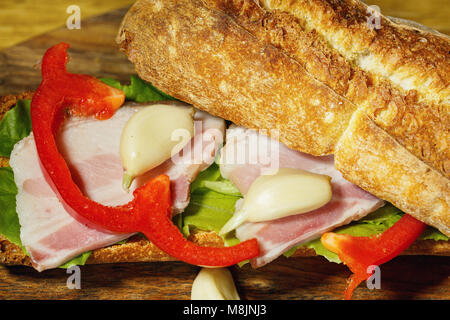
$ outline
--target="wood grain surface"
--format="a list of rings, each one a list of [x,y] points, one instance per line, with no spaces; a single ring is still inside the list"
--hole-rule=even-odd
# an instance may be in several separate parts
[[[64,269],[51,270],[40,273],[28,267],[10,267],[0,266],[0,299],[189,299],[192,282],[199,268],[178,262],[166,262],[164,263],[144,263],[105,265],[89,265],[81,267],[81,290],[71,290],[67,288],[66,281],[69,276]],[[22,92],[35,89],[40,81],[39,61],[47,48],[61,41],[65,41],[71,44],[69,70],[78,73],[87,73],[100,77],[112,77],[122,81],[127,81],[134,70],[124,55],[117,50],[114,40],[117,29],[126,9],[121,9],[83,21],[82,30],[69,30],[61,28],[36,37],[0,52],[0,95]],[[282,257],[274,262],[262,268],[254,270],[248,264],[242,268],[233,266],[232,270],[240,294],[243,299],[341,299],[349,272],[345,266],[329,263],[323,257],[286,259]],[[368,290],[363,283],[355,292],[354,299],[450,299],[450,257],[401,256],[381,267],[381,289]]]
[[[55,30],[38,36],[17,45],[0,51],[0,95],[16,94],[29,90],[35,90],[41,81],[40,70],[40,62],[43,55],[48,48],[62,41],[69,43],[70,47],[69,51],[70,59],[68,66],[69,71],[76,73],[86,73],[100,77],[111,77],[123,81],[128,81],[135,68],[127,59],[125,55],[119,51],[115,42],[115,37],[122,18],[128,9],[123,9],[115,10],[103,15],[85,20],[79,30],[69,30],[64,27]]]
[[[0,49],[10,47],[33,37],[50,31],[60,27],[66,24],[68,20],[71,21],[71,16],[74,12],[71,6],[76,5],[79,9],[80,16],[82,20],[109,12],[116,9],[131,5],[135,0],[56,0],[0,0]]]
[[[47,270],[41,273],[27,267],[0,267],[0,299],[161,299],[190,299],[191,285],[200,268],[179,262],[163,262],[159,263],[143,263],[104,265],[87,265],[81,267],[81,289],[68,289],[66,284],[69,276],[64,269]],[[281,300],[294,299],[341,299],[349,272],[345,266],[327,262],[322,257],[289,259],[282,257],[276,261],[259,269],[253,270],[248,264],[241,268],[233,266],[232,271],[241,299],[277,299]],[[354,293],[353,299],[450,299],[450,265],[448,257],[403,256],[381,266],[381,289],[369,290],[363,283]]]

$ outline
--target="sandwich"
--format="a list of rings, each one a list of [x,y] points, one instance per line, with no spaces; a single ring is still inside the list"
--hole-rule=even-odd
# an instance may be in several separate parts
[[[140,0],[126,13],[116,40],[138,72],[127,86],[112,80],[70,74],[65,70],[67,44],[56,45],[47,51],[42,61],[42,85],[33,93],[2,98],[2,111],[8,110],[0,124],[5,169],[0,170],[7,194],[1,229],[2,240],[1,263],[33,265],[38,271],[72,264],[179,260],[202,266],[226,266],[248,262],[257,269],[282,255],[291,256],[323,255],[330,261],[346,263],[353,273],[345,297],[350,298],[355,287],[371,275],[367,267],[380,265],[400,254],[449,255],[450,227],[449,200],[449,91],[448,84],[450,43],[448,37],[394,22],[381,15],[379,30],[367,24],[367,6],[358,1],[159,0]],[[169,138],[176,129],[184,129],[175,142]]]

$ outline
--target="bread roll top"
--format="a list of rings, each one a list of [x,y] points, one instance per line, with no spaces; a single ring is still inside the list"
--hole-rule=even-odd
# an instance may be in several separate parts
[[[140,77],[151,82],[163,91],[210,113],[246,127],[266,130],[291,148],[314,155],[336,154],[338,168],[351,181],[377,196],[391,202],[406,212],[450,235],[449,207],[450,143],[449,91],[450,45],[448,37],[393,23],[383,16],[379,16],[378,24],[369,23],[375,14],[363,3],[349,0],[339,1],[325,0],[299,1],[283,0],[264,1],[242,0],[139,0],[124,18],[117,40],[134,64]],[[361,145],[362,133],[368,143]],[[367,126],[357,125],[363,118]]]

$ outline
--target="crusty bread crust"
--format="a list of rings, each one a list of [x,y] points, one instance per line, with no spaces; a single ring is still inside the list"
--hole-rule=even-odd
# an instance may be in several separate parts
[[[444,233],[450,235],[450,192],[450,181],[442,177],[436,170],[432,169],[405,149],[391,136],[376,125],[363,110],[358,110],[354,115],[348,128],[340,140],[336,150],[335,161],[336,168],[343,173],[344,178],[357,184],[363,188],[370,191],[375,195],[392,203],[403,211],[408,213],[428,224],[436,227]]]
[[[289,147],[314,155],[332,153],[341,161],[338,167],[350,181],[370,192],[397,205],[406,212],[450,235],[449,201],[450,131],[449,92],[450,72],[450,40],[446,37],[395,24],[381,16],[381,29],[370,29],[367,24],[367,6],[357,1],[307,0],[279,0],[267,1],[245,0],[172,0],[156,1],[138,0],[125,16],[117,40],[135,66],[140,77],[153,83],[162,90],[205,111],[247,127],[261,129],[279,129],[279,139]],[[365,133],[373,144],[365,146],[365,154],[358,158],[357,149],[351,147],[357,132],[349,124],[352,117],[358,119],[361,111],[372,124]],[[390,151],[388,156],[380,157],[382,166],[362,167],[379,150]],[[361,160],[359,166],[353,166],[352,155]],[[389,140],[389,147],[381,145]],[[390,139],[381,139],[386,134]]]
[[[119,36],[122,47],[136,66],[136,70],[140,77],[151,82],[163,91],[184,101],[197,106],[213,115],[221,117],[248,128],[263,128],[269,130],[278,130],[280,140],[289,147],[315,155],[332,154],[337,142],[356,107],[307,73],[300,64],[273,46],[261,44],[246,30],[238,25],[227,15],[218,11],[213,12],[198,1],[174,1],[138,1],[127,13]]]
[[[369,28],[366,19],[366,15],[352,16],[365,8],[363,3],[358,10],[352,5],[354,1],[341,1],[339,10],[347,10],[356,21],[352,21],[352,37],[349,36],[349,28],[341,26],[343,18],[338,14],[328,18],[336,33],[328,40],[331,30],[322,30],[325,18],[317,16],[316,10],[325,10],[327,1],[316,1],[318,5],[312,5],[310,1],[260,1],[273,10],[267,11],[251,0],[204,0],[209,6],[223,11],[259,40],[280,49],[302,65],[308,73],[365,111],[375,123],[398,141],[417,157],[450,178],[449,120],[449,102],[448,75],[443,70],[450,72],[450,65],[444,58],[449,58],[450,42],[445,38],[420,31],[405,30],[403,26],[396,27],[384,17],[380,17],[380,34]],[[404,61],[409,67],[407,77],[414,79],[415,83],[420,83],[415,90],[407,90],[394,80],[401,77],[398,70]],[[406,55],[407,48],[413,48],[414,56]],[[360,42],[343,45],[348,38]],[[393,50],[394,46],[404,47],[404,51]],[[308,15],[306,7],[316,11]],[[391,70],[391,74],[387,76],[384,68]],[[314,16],[314,25],[309,19],[310,15]],[[426,80],[434,85],[424,86]],[[419,76],[416,72],[428,72]],[[364,46],[368,43],[373,43],[368,47]],[[443,69],[437,71],[437,66]]]
[[[406,25],[401,25],[393,22],[381,14],[378,27],[370,23],[375,20],[368,21],[373,14],[366,4],[358,0],[256,0],[261,6],[270,11],[276,10],[285,12],[299,19],[307,30],[314,30],[334,49],[346,59],[360,65],[362,57],[373,56],[373,64],[367,65],[367,70],[381,76],[388,77],[391,82],[405,88],[412,86],[425,101],[450,102],[450,92],[449,81],[450,65],[448,61],[450,44],[447,36],[433,33]],[[410,83],[405,82],[410,78],[414,81]]]

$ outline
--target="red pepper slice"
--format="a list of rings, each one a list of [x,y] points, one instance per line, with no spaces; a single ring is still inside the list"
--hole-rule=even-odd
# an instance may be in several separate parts
[[[210,247],[201,247],[186,239],[175,225],[171,222],[171,215],[170,204],[170,199],[169,177],[162,175],[156,178],[160,184],[165,184],[157,198],[155,198],[153,193],[141,193],[137,198],[139,210],[143,207],[143,211],[138,211],[138,215],[140,218],[140,231],[145,234],[147,238],[163,251],[173,256],[182,261],[196,265],[207,266],[226,266],[233,265],[242,261],[259,255],[259,247],[256,239],[251,239],[231,247],[214,248]],[[153,203],[154,199],[159,199],[158,205],[165,210],[152,207],[150,215],[149,213],[148,204]],[[152,186],[153,190],[156,187]]]
[[[368,267],[372,265],[378,266],[392,259],[398,255],[416,240],[425,229],[426,225],[420,221],[405,213],[402,218],[382,234],[370,237],[357,237],[329,232],[322,235],[321,241],[324,246],[331,251],[335,252],[344,263],[349,267],[353,274],[349,279],[344,294],[345,299],[351,299],[354,289],[363,281],[368,279],[371,275],[367,273]]]
[[[97,79],[88,75],[70,74],[66,69],[68,44],[60,43],[47,50],[42,60],[42,82],[33,97],[31,105],[31,116],[34,137],[42,168],[47,179],[70,213],[91,226],[118,233],[142,232],[157,246],[168,254],[177,259],[193,264],[207,266],[228,266],[259,255],[259,249],[256,239],[249,240],[232,247],[220,248],[200,247],[185,239],[170,219],[170,182],[168,176],[162,175],[150,181],[133,192],[134,199],[127,204],[115,207],[104,206],[85,197],[73,180],[65,160],[59,152],[55,141],[55,137],[67,112],[83,116],[94,115],[101,120],[111,117],[124,101],[124,92],[108,86]]]

